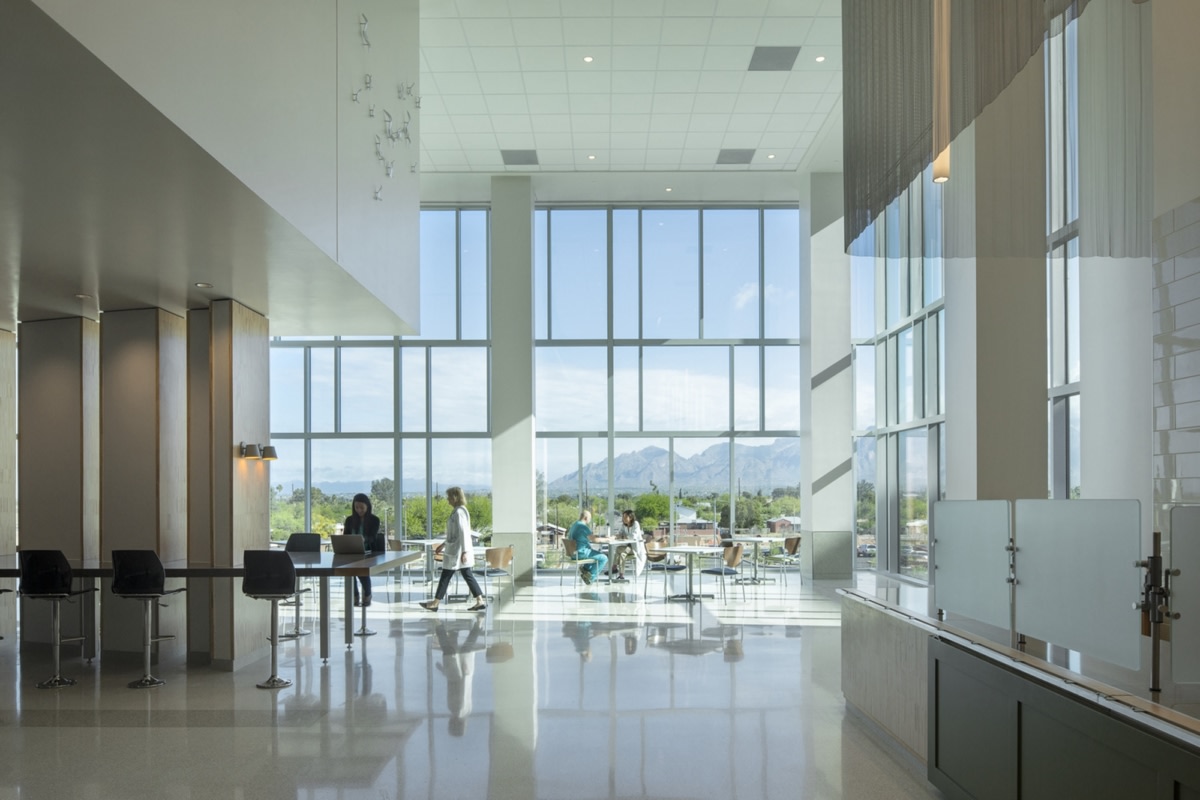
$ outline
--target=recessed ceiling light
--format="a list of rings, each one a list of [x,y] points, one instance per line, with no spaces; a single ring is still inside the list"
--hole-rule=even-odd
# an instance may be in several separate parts
[[[590,154],[587,156],[588,160],[595,160],[596,156],[594,154]]]
[[[194,284],[196,288],[205,289],[210,289],[214,287],[211,283],[203,282],[198,282]]]
[[[592,63],[594,59],[593,58],[592,56],[584,56],[582,60],[586,63]]]
[[[79,300],[91,300],[92,296],[88,294],[78,293],[74,297]]]
[[[821,55],[823,56],[817,56],[814,60],[818,63],[823,63],[825,60],[825,56]]]
[[[767,157],[769,159],[773,159],[775,158],[775,154],[768,154]]]
[[[671,192],[672,190],[672,188],[670,187],[666,187],[665,190],[667,192]]]

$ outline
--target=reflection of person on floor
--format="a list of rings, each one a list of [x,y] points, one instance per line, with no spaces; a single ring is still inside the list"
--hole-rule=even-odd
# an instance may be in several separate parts
[[[435,631],[443,656],[438,668],[445,675],[447,683],[447,706],[450,713],[447,729],[452,736],[462,736],[466,727],[466,718],[470,715],[472,707],[472,683],[474,668],[475,652],[481,648],[476,642],[482,630],[481,622],[477,617],[472,624],[465,640],[460,646],[458,642],[459,629],[451,629],[441,621],[437,623]]]
[[[571,639],[577,652],[583,661],[590,661],[592,656],[590,643],[592,636],[592,623],[588,621],[566,620],[563,624],[563,637]]]

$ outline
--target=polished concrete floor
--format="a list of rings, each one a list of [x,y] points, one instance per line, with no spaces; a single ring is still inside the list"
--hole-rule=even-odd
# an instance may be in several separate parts
[[[588,586],[542,575],[532,588],[503,589],[485,613],[469,613],[460,601],[431,614],[418,606],[430,587],[410,579],[378,579],[368,622],[378,635],[360,639],[322,664],[313,635],[281,646],[280,673],[294,684],[278,691],[255,688],[270,672],[267,658],[232,673],[185,667],[176,650],[165,652],[156,671],[167,685],[151,690],[128,690],[125,683],[141,674],[136,662],[83,663],[67,649],[63,672],[79,684],[51,691],[34,688],[50,672],[46,653],[20,653],[12,636],[0,644],[0,800],[55,798],[429,798],[938,798],[913,763],[847,709],[840,692],[840,640],[837,583],[770,584],[730,588],[728,601],[667,602],[657,575],[644,601],[636,584]]]

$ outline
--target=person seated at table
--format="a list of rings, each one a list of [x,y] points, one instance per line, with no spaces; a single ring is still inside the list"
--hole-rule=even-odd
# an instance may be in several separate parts
[[[608,559],[606,554],[592,547],[595,537],[588,524],[591,519],[591,511],[584,509],[581,514],[579,520],[572,524],[567,533],[567,537],[575,541],[577,547],[576,558],[581,559],[593,559],[593,563],[581,565],[581,576],[586,584],[590,584],[597,579],[608,563]]]
[[[645,567],[647,558],[643,532],[633,510],[627,509],[622,512],[622,523],[617,532],[617,539],[630,541],[630,544],[621,546],[616,554],[618,579],[625,580],[625,566],[631,554],[635,559],[635,577],[640,576]]]
[[[381,520],[372,513],[372,503],[367,494],[359,493],[354,496],[352,504],[352,513],[345,520],[343,533],[362,535],[364,543],[364,550],[371,553],[383,553],[386,549],[386,538],[380,534]],[[370,606],[372,597],[372,585],[370,576],[359,576],[358,581],[362,588],[361,595],[355,585],[354,606]]]
[[[475,602],[467,610],[477,611],[486,609],[484,597],[472,570],[474,559],[473,540],[469,513],[466,508],[465,494],[460,487],[454,486],[446,490],[446,496],[453,510],[447,522],[446,533],[442,553],[442,568],[434,599],[419,604],[428,610],[436,610],[441,600],[445,598],[451,578],[455,572],[460,572]]]

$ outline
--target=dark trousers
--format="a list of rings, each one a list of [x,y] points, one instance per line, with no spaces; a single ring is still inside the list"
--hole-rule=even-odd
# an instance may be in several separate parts
[[[362,594],[366,597],[370,598],[372,595],[372,585],[370,576],[359,576],[357,579],[362,588]],[[357,601],[360,596],[357,585],[355,588],[355,600]]]
[[[445,598],[451,578],[456,571],[460,573],[467,584],[471,597],[478,598],[482,596],[482,592],[470,566],[465,566],[456,570],[443,568],[440,574],[438,586],[434,597],[439,601]]]

